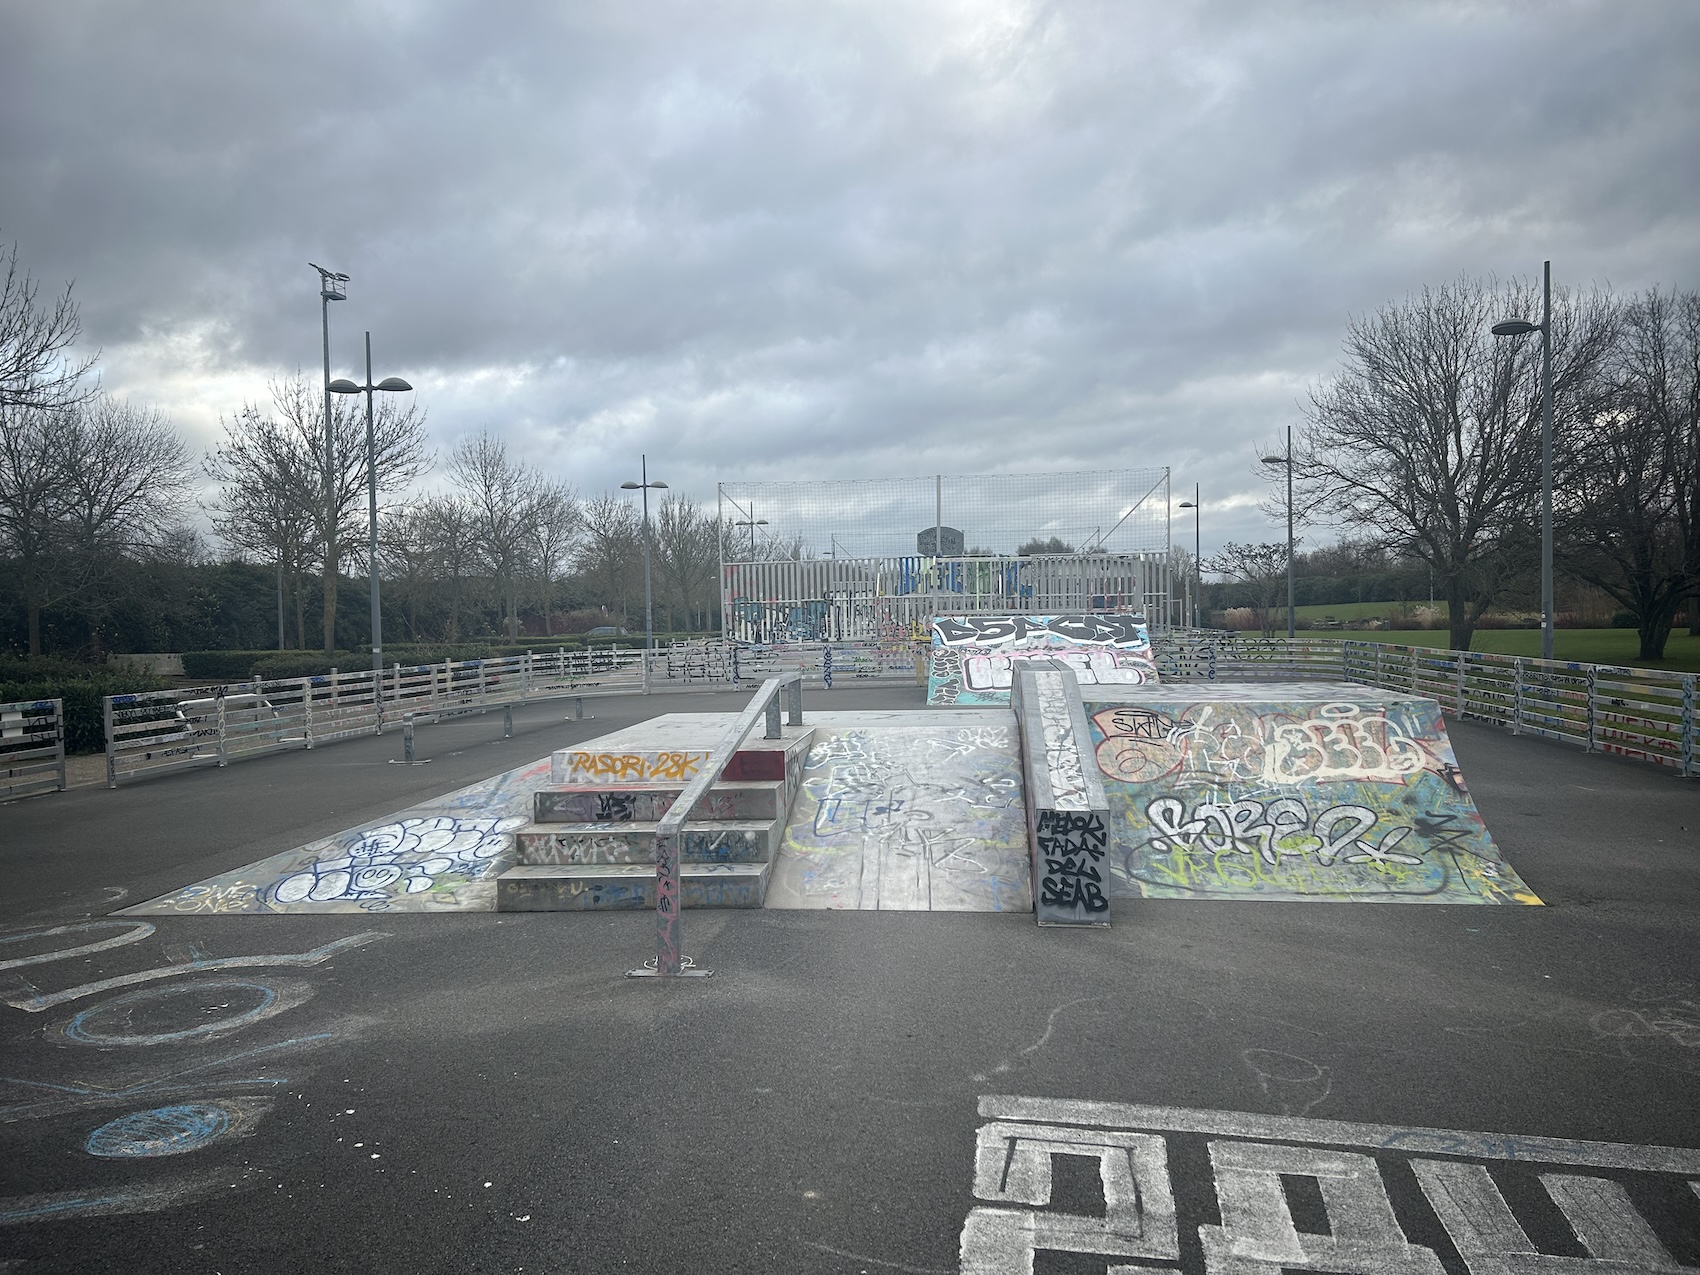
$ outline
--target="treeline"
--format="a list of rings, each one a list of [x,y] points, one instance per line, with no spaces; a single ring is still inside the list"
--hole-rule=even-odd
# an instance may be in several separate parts
[[[1305,566],[1295,554],[1295,600],[1301,604],[1415,600],[1428,592],[1445,603],[1452,647],[1465,650],[1490,608],[1540,603],[1543,475],[1543,348],[1550,346],[1554,577],[1609,597],[1639,632],[1641,659],[1661,659],[1671,627],[1700,597],[1700,293],[1656,289],[1622,298],[1603,291],[1553,292],[1549,319],[1541,291],[1527,284],[1463,280],[1388,305],[1349,323],[1340,373],[1316,390],[1288,454],[1280,446],[1260,451],[1273,494],[1262,506],[1272,520],[1285,521],[1291,470],[1297,523],[1345,527],[1348,539]],[[1268,628],[1286,599],[1287,546],[1280,543],[1226,544],[1202,569],[1227,577],[1205,600],[1251,608]],[[1351,571],[1328,570],[1328,553],[1359,558]]]
[[[81,322],[70,289],[48,296],[20,263],[15,245],[6,257],[0,296],[0,649],[35,657],[53,653],[98,662],[109,651],[287,648],[344,651],[369,644],[368,578],[374,566],[381,580],[385,644],[549,637],[609,625],[642,631],[644,527],[635,501],[612,492],[582,499],[571,487],[510,456],[502,439],[486,432],[462,441],[438,467],[427,451],[424,409],[393,394],[377,396],[369,448],[364,406],[356,395],[332,395],[327,426],[324,389],[299,374],[274,380],[264,401],[244,403],[222,420],[220,444],[199,461],[159,411],[104,395],[92,377],[94,359],[76,354]],[[658,631],[699,631],[718,627],[719,519],[671,491],[652,507],[652,581]],[[212,493],[201,507],[218,538],[215,552],[194,528],[194,491],[210,479]],[[379,512],[375,565],[369,537],[369,484],[376,487]],[[432,470],[439,491],[421,496],[417,484]]]

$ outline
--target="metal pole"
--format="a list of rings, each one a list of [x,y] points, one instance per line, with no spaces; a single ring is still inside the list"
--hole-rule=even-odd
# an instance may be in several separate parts
[[[1542,374],[1542,602],[1542,659],[1554,659],[1554,620],[1553,541],[1552,393],[1551,271],[1550,259],[1543,267]]]
[[[285,619],[284,598],[283,563],[280,556],[277,566],[277,603],[278,625],[278,650],[285,650]]]
[[[1291,640],[1295,635],[1294,579],[1294,535],[1292,428],[1287,426],[1286,466],[1287,474],[1287,511],[1288,533],[1287,537],[1288,559],[1288,630],[1287,635]]]
[[[1195,482],[1195,498],[1194,502],[1195,524],[1195,588],[1192,619],[1194,628],[1198,627],[1199,610],[1202,598],[1201,531],[1200,485]]]
[[[642,685],[643,694],[648,694],[650,690],[650,665],[653,654],[653,623],[650,554],[650,543],[651,535],[648,508],[648,497],[647,460],[644,454],[640,459],[643,509],[643,554],[645,597],[645,634],[646,638]]]
[[[335,568],[335,470],[330,381],[330,359],[328,333],[329,282],[322,284],[321,297],[323,349],[325,458],[326,542],[323,589],[325,606],[323,619],[325,652],[335,651],[333,600],[335,596],[334,572]]]
[[[365,335],[366,374],[365,379],[369,522],[369,563],[372,667],[376,699],[384,668],[382,654],[380,593],[378,568],[377,480],[373,404],[374,391],[369,330]]]

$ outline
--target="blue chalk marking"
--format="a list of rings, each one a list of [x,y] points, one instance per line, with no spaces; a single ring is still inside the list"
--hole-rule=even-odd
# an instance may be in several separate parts
[[[66,1036],[78,1042],[96,1044],[148,1045],[180,1041],[230,1029],[266,1014],[278,998],[275,990],[263,984],[239,980],[222,980],[217,982],[172,987],[150,988],[127,994],[78,1013],[65,1028]],[[237,1015],[218,1019],[174,1032],[139,1034],[110,1034],[91,1025],[98,1017],[133,1006],[186,993],[198,993],[229,989],[257,992],[260,998],[258,1003]]]
[[[86,1139],[85,1150],[91,1155],[104,1158],[133,1158],[175,1155],[196,1150],[225,1134],[231,1128],[231,1112],[224,1107],[213,1103],[191,1103],[163,1107],[127,1114],[95,1129]]]
[[[108,1195],[54,1200],[23,1208],[0,1212],[0,1225],[60,1214],[73,1213],[117,1204],[128,1197],[121,1195]]]

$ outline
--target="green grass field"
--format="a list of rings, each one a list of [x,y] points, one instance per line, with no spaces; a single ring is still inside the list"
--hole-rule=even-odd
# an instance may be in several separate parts
[[[1637,658],[1639,643],[1634,629],[1556,629],[1554,634],[1555,657],[1561,660],[1644,667],[1683,672],[1700,672],[1700,638],[1690,636],[1685,630],[1673,632],[1666,645],[1664,660],[1647,662]],[[1451,643],[1446,629],[1432,630],[1329,630],[1301,632],[1300,637],[1342,638],[1372,642],[1445,648]],[[1518,656],[1539,657],[1541,632],[1537,629],[1507,629],[1499,630],[1479,630],[1473,635],[1472,650]]]

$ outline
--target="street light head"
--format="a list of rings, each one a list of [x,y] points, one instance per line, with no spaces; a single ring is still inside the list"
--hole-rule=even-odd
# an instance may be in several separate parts
[[[665,481],[658,480],[648,483],[649,487],[657,489],[667,489],[668,485]]]
[[[347,394],[362,393],[363,387],[345,378],[340,378],[330,382],[327,387],[332,393]]]
[[[388,377],[374,387],[377,391],[400,392],[412,391],[414,387],[403,379],[398,377]]]
[[[1508,320],[1493,325],[1491,329],[1492,334],[1496,336],[1513,336],[1522,335],[1541,330],[1541,325],[1521,320]]]
[[[1274,465],[1285,465],[1290,463],[1288,458],[1284,456],[1266,456],[1261,458],[1262,463]]]
[[[633,481],[626,481],[621,484],[621,489],[626,490],[639,490],[644,485]]]
[[[1197,508],[1198,506],[1193,502],[1180,502],[1177,507],[1181,509]]]

